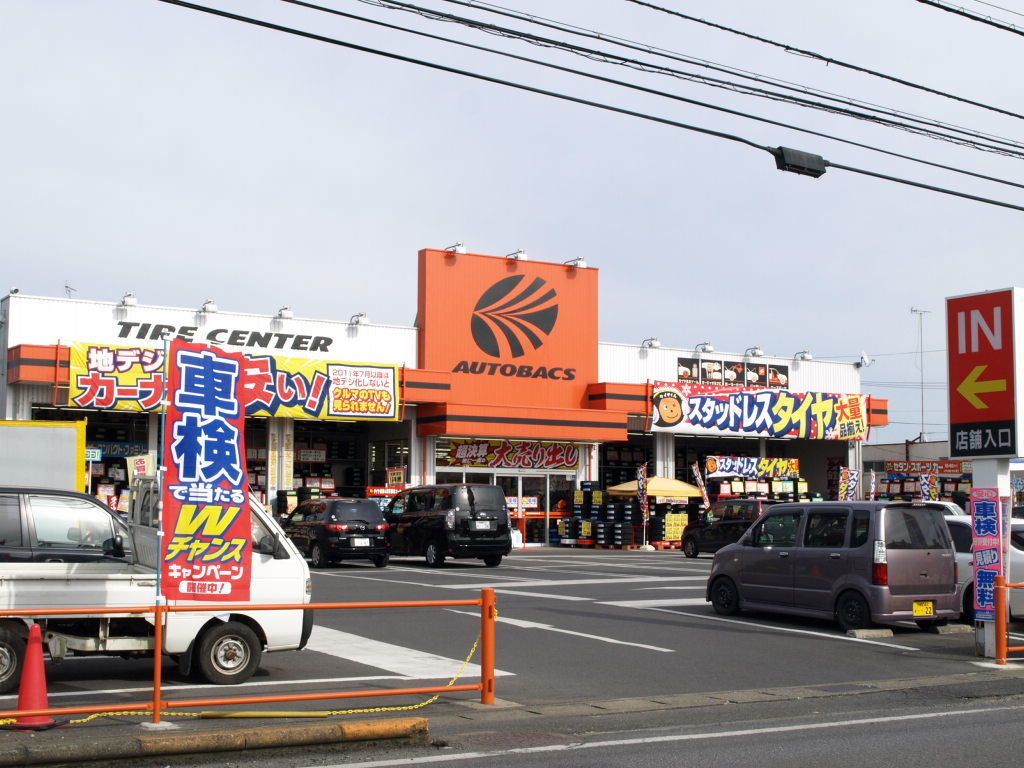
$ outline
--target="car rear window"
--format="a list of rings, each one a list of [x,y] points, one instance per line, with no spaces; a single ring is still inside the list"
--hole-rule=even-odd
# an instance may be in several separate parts
[[[1011,529],[1010,539],[1011,545],[1018,550],[1024,551],[1024,529],[1016,528]]]
[[[887,548],[896,549],[941,549],[950,547],[949,533],[941,511],[931,508],[887,507],[884,514],[885,542]]]
[[[455,505],[463,509],[496,511],[494,510],[505,510],[507,505],[504,493],[498,486],[484,485],[459,486],[455,491]]]
[[[336,503],[331,506],[329,517],[329,522],[349,522],[355,520],[371,523],[383,522],[382,512],[377,504],[373,502],[364,503]]]

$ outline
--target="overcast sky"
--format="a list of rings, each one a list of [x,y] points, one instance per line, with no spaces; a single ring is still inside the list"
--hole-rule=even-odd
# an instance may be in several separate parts
[[[227,310],[270,314],[287,303],[299,317],[345,319],[362,310],[372,322],[412,325],[416,309],[416,251],[463,241],[471,252],[502,255],[523,247],[533,260],[560,262],[580,256],[601,271],[601,339],[635,344],[650,336],[683,349],[709,339],[719,351],[740,352],[755,344],[779,356],[810,348],[816,357],[855,360],[864,350],[877,361],[863,371],[866,391],[890,399],[892,426],[873,432],[871,442],[901,441],[920,432],[918,325],[910,307],[924,308],[925,431],[929,439],[946,438],[944,297],[1024,283],[1021,236],[1024,213],[833,169],[817,179],[776,171],[772,155],[750,146],[265,29],[152,0],[4,0],[0,5],[0,251],[6,283],[32,295],[63,295],[67,282],[79,298],[114,301],[132,289],[143,304],[197,307],[208,297]],[[909,0],[655,0],[656,4],[1013,112],[1024,112],[1020,74],[1024,38]],[[793,147],[822,155],[832,162],[1024,205],[1024,192],[786,129],[270,0],[211,0],[209,5],[314,33],[743,137],[759,145]],[[505,8],[1001,137],[1022,137],[1024,121],[847,70],[620,0],[502,0]],[[321,0],[338,10],[584,70],[991,176],[1024,183],[1024,162],[868,123],[600,62],[353,0]],[[422,0],[418,5],[691,71],[706,70],[439,0]],[[1024,0],[963,0],[957,4],[1024,27]]]

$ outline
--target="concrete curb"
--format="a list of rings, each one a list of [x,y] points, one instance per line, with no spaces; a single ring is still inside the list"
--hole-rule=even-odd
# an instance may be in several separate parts
[[[0,766],[31,766],[52,763],[70,763],[193,753],[208,753],[331,743],[394,740],[423,744],[429,742],[429,724],[426,718],[398,718],[366,721],[306,723],[299,725],[277,725],[225,730],[185,730],[172,733],[151,733],[67,742],[30,743],[31,733],[22,744],[4,744],[0,749]]]

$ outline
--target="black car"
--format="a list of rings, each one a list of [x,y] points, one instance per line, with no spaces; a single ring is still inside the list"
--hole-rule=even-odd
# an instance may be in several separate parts
[[[283,523],[284,530],[299,550],[309,557],[313,568],[320,568],[345,559],[370,559],[377,568],[388,565],[389,554],[388,526],[377,503],[368,499],[344,498],[325,498],[302,502]]]
[[[723,499],[714,503],[694,521],[687,524],[683,532],[682,549],[685,556],[691,558],[697,557],[700,552],[717,552],[720,548],[739,540],[742,535],[769,505],[777,503],[771,500],[759,499]]]
[[[91,496],[71,491],[24,487],[0,487],[0,562],[41,562],[82,563],[127,559],[126,543],[129,539],[127,527],[117,514]]]
[[[423,555],[430,567],[441,567],[447,557],[482,559],[487,567],[496,567],[511,550],[510,520],[504,492],[497,485],[458,483],[423,486],[403,491],[394,497],[385,511],[393,554],[398,555]]]

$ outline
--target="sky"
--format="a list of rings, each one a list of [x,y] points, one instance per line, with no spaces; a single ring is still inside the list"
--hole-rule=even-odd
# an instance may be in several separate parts
[[[832,168],[819,178],[779,172],[770,153],[746,144],[345,48],[152,0],[3,0],[0,11],[0,262],[7,285],[37,295],[116,301],[130,289],[142,304],[198,307],[210,297],[224,310],[269,314],[288,304],[299,318],[343,319],[364,311],[371,322],[411,326],[416,312],[416,251],[463,242],[470,252],[503,255],[522,247],[532,260],[562,262],[579,257],[600,270],[600,338],[630,344],[655,335],[665,346],[686,349],[710,340],[718,351],[739,353],[756,344],[775,356],[810,350],[817,359],[874,359],[862,372],[865,392],[890,399],[890,426],[873,431],[870,442],[898,442],[919,436],[922,404],[926,439],[946,439],[945,297],[1024,284],[1021,237],[1024,213]],[[780,0],[652,0],[654,4],[1012,112],[1024,112],[1023,37],[910,0]],[[306,32],[740,137],[761,147],[791,146],[843,165],[1024,206],[1024,189],[968,177],[800,132],[275,0],[210,0],[206,5]],[[1022,119],[944,98],[621,0],[502,0],[501,7],[603,35],[1001,137],[1021,136]],[[1022,160],[910,134],[884,126],[598,61],[359,0],[320,0],[332,9],[581,70],[993,177],[1024,183]],[[444,0],[421,0],[413,4],[693,72],[737,79],[693,65],[580,37]],[[960,0],[968,9],[1024,28],[1024,0]]]

